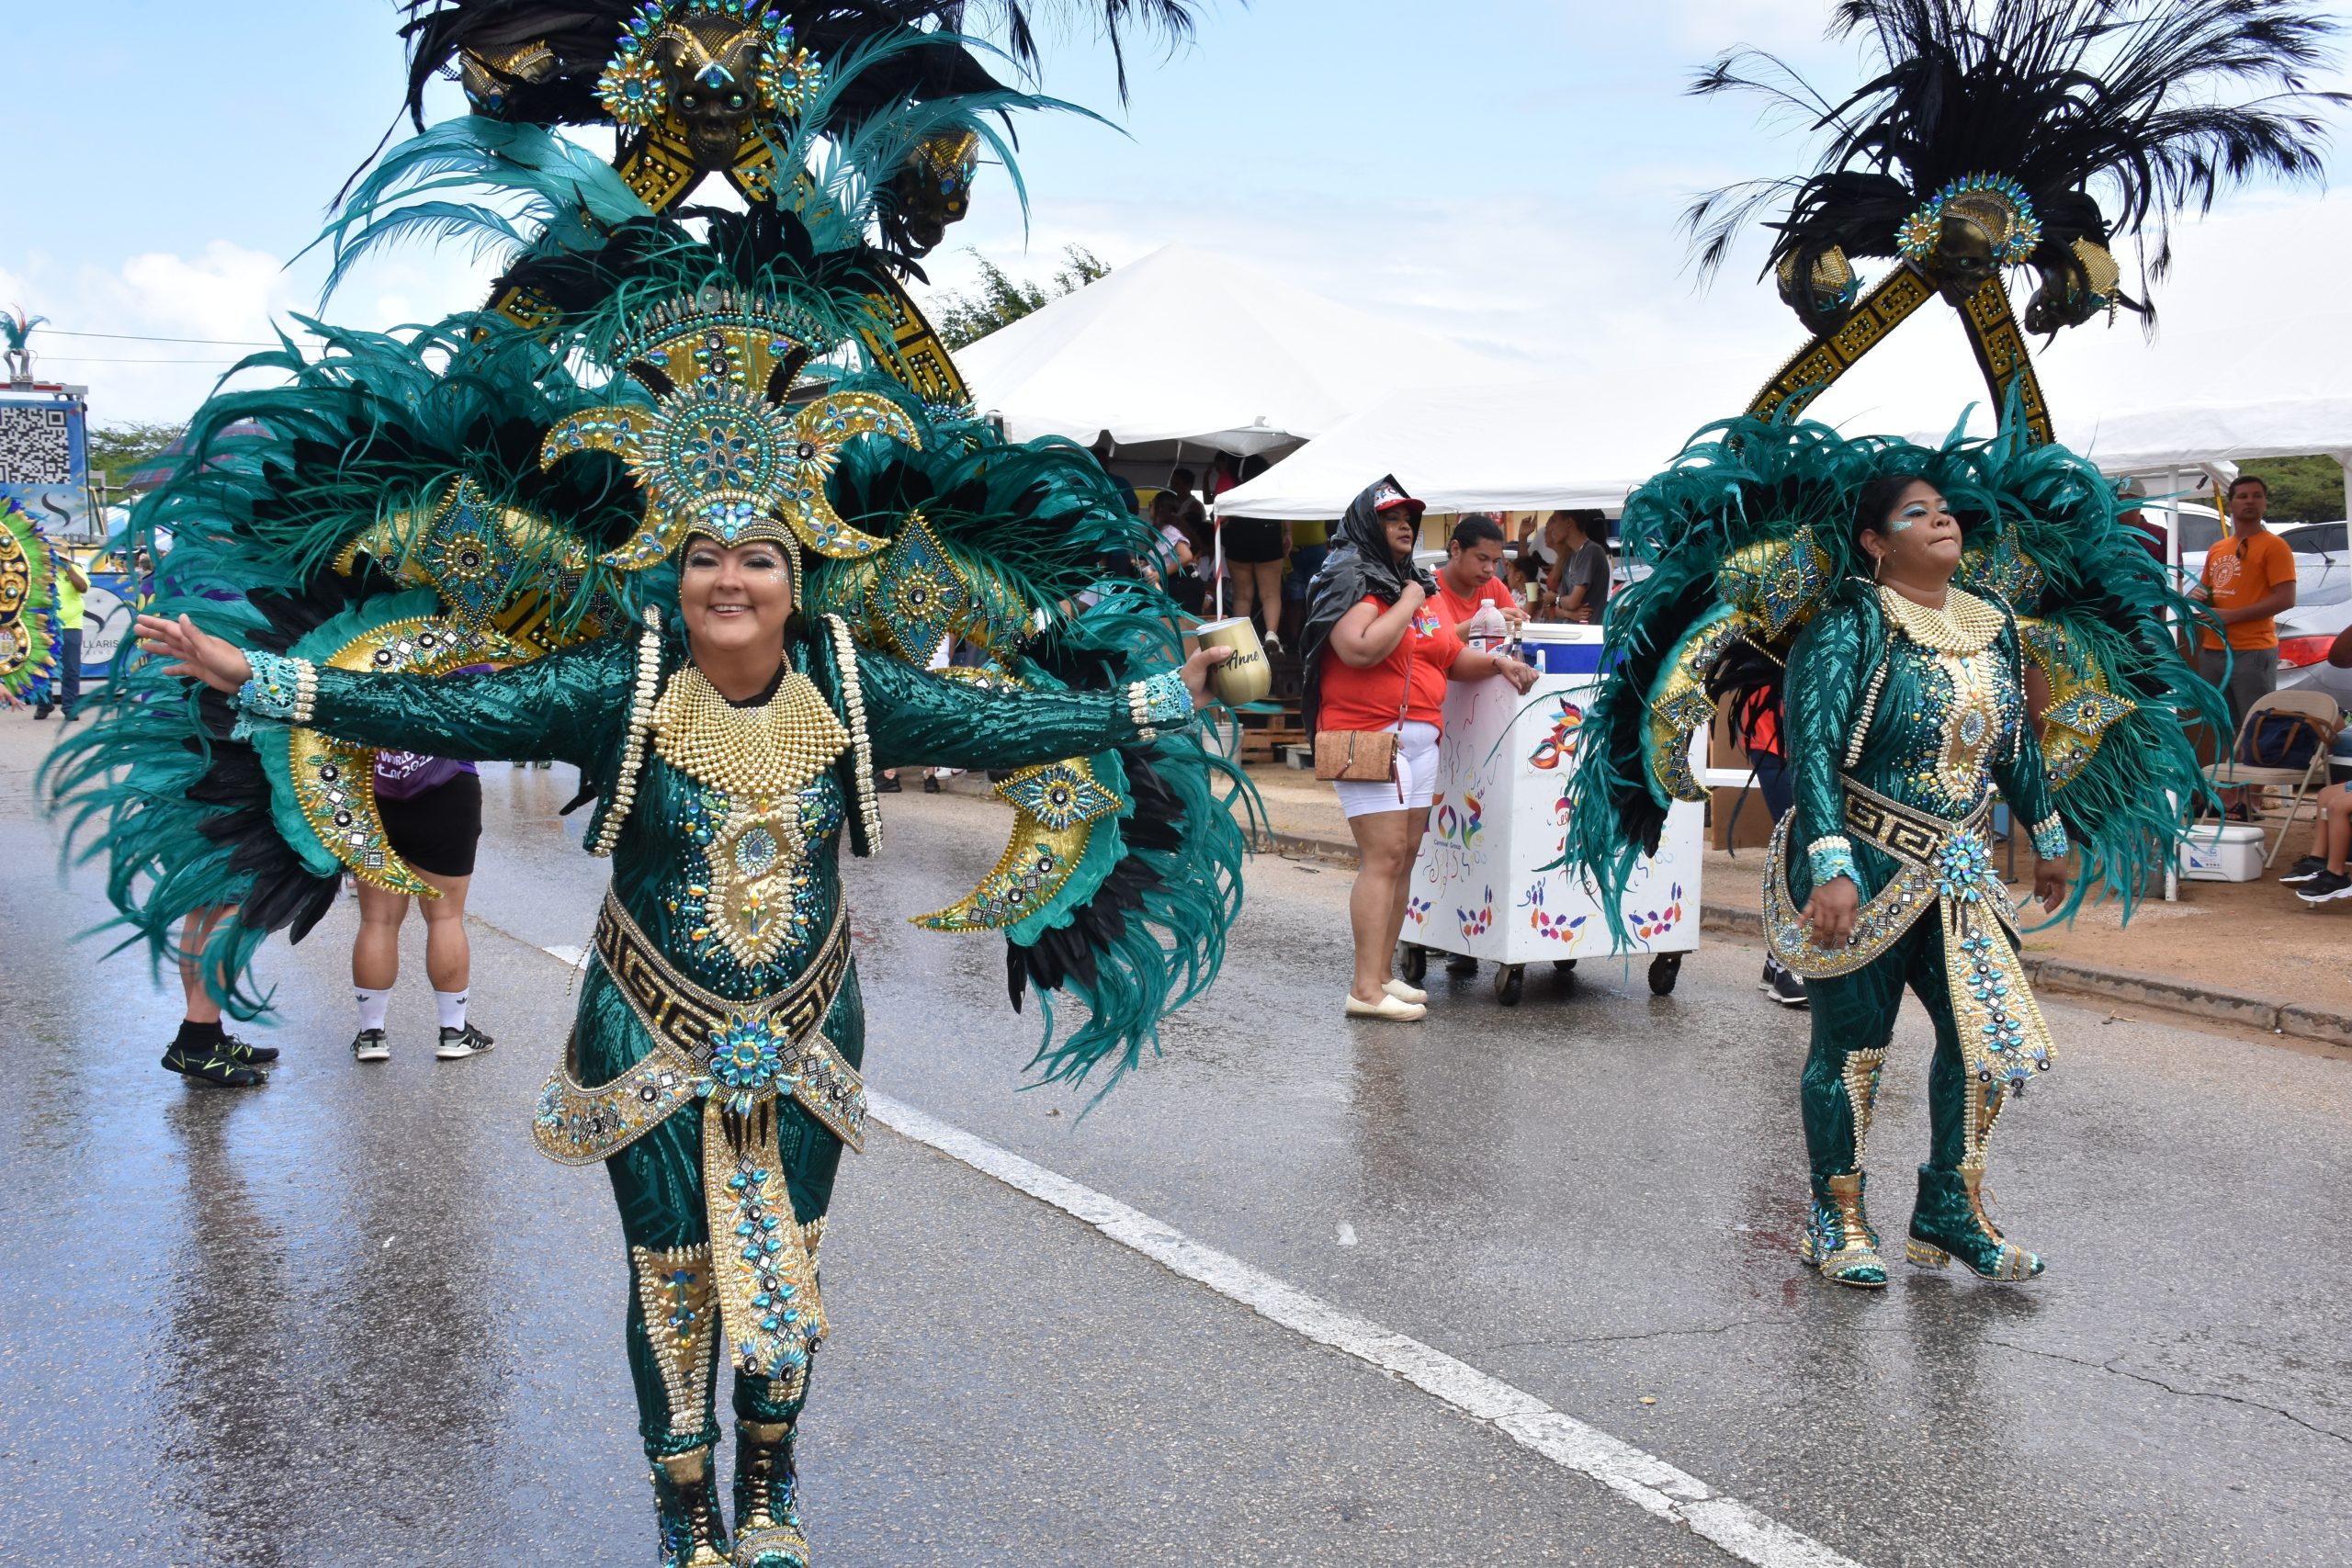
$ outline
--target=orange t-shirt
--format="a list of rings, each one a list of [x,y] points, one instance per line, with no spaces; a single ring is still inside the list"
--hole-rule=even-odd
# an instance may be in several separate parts
[[[2296,565],[2292,552],[2278,536],[2266,531],[2258,535],[2224,538],[2210,549],[2201,576],[2216,610],[2236,609],[2260,599],[2279,586],[2296,581]],[[2244,620],[2223,627],[2231,649],[2244,650],[2270,649],[2278,644],[2274,617]],[[2210,629],[2203,634],[2203,647],[2218,650],[2223,644]]]
[[[1512,608],[1516,604],[1507,585],[1498,578],[1491,578],[1470,596],[1464,597],[1454,593],[1442,571],[1437,574],[1438,592],[1435,601],[1442,616],[1450,626],[1457,627],[1477,612],[1480,605],[1490,603],[1503,609]]]
[[[1430,601],[1425,600],[1393,653],[1379,664],[1361,669],[1347,665],[1334,651],[1327,649],[1320,683],[1317,728],[1334,730],[1370,730],[1385,728],[1396,722],[1401,697],[1407,720],[1442,726],[1448,671],[1464,647]],[[1385,612],[1387,606],[1369,594],[1363,602]]]

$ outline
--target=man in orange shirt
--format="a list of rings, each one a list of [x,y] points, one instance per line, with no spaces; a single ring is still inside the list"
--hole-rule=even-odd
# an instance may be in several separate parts
[[[1479,513],[1463,516],[1451,534],[1446,562],[1434,573],[1439,589],[1433,604],[1448,626],[1457,629],[1485,604],[1494,604],[1512,628],[1524,620],[1526,614],[1497,574],[1505,553],[1505,535],[1493,518]]]
[[[2258,476],[2240,475],[2227,492],[2232,533],[2207,554],[2199,587],[2191,592],[2211,605],[2228,643],[2211,630],[2203,632],[2199,661],[2203,677],[2225,692],[2233,727],[2230,747],[2255,703],[2276,689],[2279,651],[2275,616],[2294,605],[2297,583],[2296,563],[2287,545],[2266,527],[2267,486]],[[2230,818],[2246,819],[2245,790],[2224,791]]]

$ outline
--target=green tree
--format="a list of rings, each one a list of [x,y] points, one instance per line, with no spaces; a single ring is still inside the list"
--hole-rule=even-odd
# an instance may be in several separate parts
[[[929,313],[941,337],[952,350],[963,347],[1107,275],[1111,268],[1080,245],[1065,246],[1064,254],[1069,265],[1053,275],[1049,285],[1012,278],[973,249],[967,248],[981,270],[981,285],[971,293],[945,292],[936,298]]]
[[[2267,519],[2273,524],[2340,520],[2347,516],[2344,469],[2333,457],[2311,456],[2251,460],[2241,465],[2241,474],[2262,478],[2268,488]]]
[[[87,432],[88,460],[94,482],[102,479],[110,486],[120,487],[129,470],[153,459],[187,433],[186,423],[117,422]]]

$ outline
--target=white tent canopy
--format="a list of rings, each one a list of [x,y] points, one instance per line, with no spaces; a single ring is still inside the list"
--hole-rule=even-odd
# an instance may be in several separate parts
[[[1434,337],[1329,301],[1216,255],[1170,243],[956,352],[978,409],[1002,416],[1008,434],[1019,441],[1054,434],[1090,444],[1104,432],[1122,446],[1174,440],[1246,456],[1289,446],[1329,431],[1384,393],[1411,382],[1471,380],[1498,371],[1479,355]]]
[[[1556,507],[1618,507],[1629,491],[1668,463],[1709,416],[1685,402],[1668,409],[1641,406],[1566,374],[1540,379],[1403,390],[1304,446],[1253,480],[1220,497],[1219,511],[1230,515],[1300,520],[1336,518],[1365,485],[1392,471],[1407,490],[1437,512],[1531,510]],[[2062,410],[2061,436],[2112,476],[2141,475],[2155,492],[2189,488],[2193,474],[2232,475],[2234,463],[2258,457],[2311,454],[2352,455],[2352,398],[2313,398],[2234,405],[2189,405],[2103,414]],[[1989,432],[1989,406],[1980,403],[1971,421],[1973,434]],[[1940,445],[1948,426],[1913,434],[1922,445]],[[1858,434],[1871,422],[1849,416],[1833,422]]]
[[[1628,491],[1669,461],[1702,422],[1687,408],[1664,411],[1633,407],[1583,378],[1561,377],[1401,391],[1315,440],[1219,500],[1219,512],[1228,515],[1295,520],[1336,518],[1361,490],[1388,472],[1433,512],[1617,507]]]
[[[2175,468],[2190,469],[2277,457],[2327,455],[2343,461],[2352,455],[2352,397],[2307,397],[2259,402],[2190,404],[2098,413],[2060,407],[2059,436],[2066,445],[2095,461],[2103,472],[2113,475],[2157,473]],[[1981,431],[1984,422],[1980,412],[1972,427]]]

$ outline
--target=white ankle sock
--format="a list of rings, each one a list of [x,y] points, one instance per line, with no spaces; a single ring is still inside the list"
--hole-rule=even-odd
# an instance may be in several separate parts
[[[439,1026],[446,1030],[462,1030],[466,1025],[466,1010],[469,989],[454,991],[436,990],[433,991],[439,1018]]]
[[[372,1030],[380,1031],[385,1027],[390,988],[374,989],[354,987],[359,1017],[359,1027],[362,1032]]]

